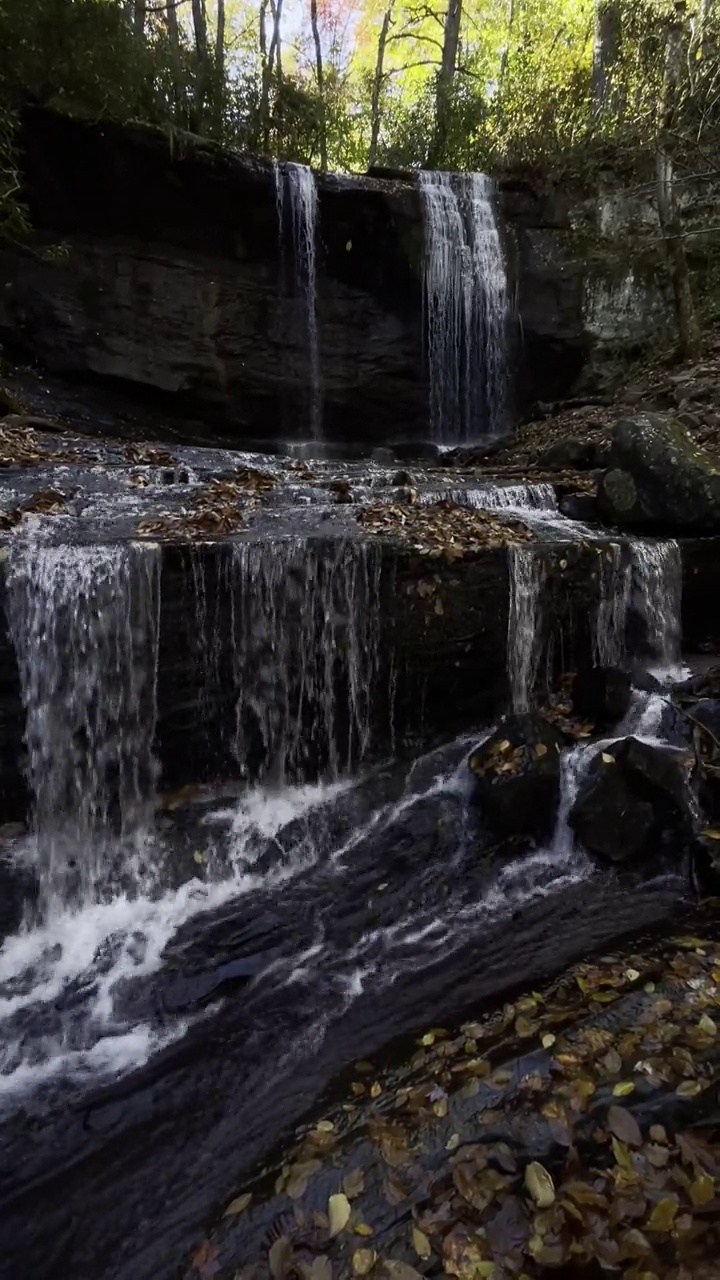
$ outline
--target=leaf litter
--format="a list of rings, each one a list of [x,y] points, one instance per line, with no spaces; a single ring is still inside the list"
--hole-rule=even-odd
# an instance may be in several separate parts
[[[195,1251],[198,1261],[212,1260],[206,1274],[254,1280],[284,1278],[402,1280],[443,1273],[464,1280],[544,1277],[563,1267],[563,1274],[615,1274],[627,1280],[698,1280],[717,1259],[720,1224],[720,1112],[717,1101],[720,928],[705,919],[703,931],[575,965],[541,992],[530,993],[458,1028],[421,1034],[408,1060],[372,1072],[383,1088],[375,1098],[349,1090],[332,1111],[304,1129],[273,1182],[256,1183],[236,1196],[205,1246],[222,1252],[243,1240],[245,1271],[217,1265],[217,1252]],[[275,1214],[278,1225],[270,1246],[250,1243],[262,1235]],[[188,1276],[204,1272],[192,1262]],[[611,993],[613,1005],[596,999]]]

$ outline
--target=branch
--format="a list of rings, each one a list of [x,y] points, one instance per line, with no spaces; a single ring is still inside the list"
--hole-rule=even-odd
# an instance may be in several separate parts
[[[395,40],[408,39],[415,40],[419,42],[428,43],[434,45],[442,52],[443,44],[433,37],[425,35],[410,33],[405,33],[401,32],[388,36],[388,43]]]

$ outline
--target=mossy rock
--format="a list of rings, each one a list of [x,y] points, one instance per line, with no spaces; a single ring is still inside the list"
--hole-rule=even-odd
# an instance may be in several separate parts
[[[681,422],[672,417],[654,414],[640,414],[635,417],[620,420],[615,426],[609,468],[601,480],[598,497],[599,510],[606,521],[616,526],[679,533],[715,533],[720,531],[720,457],[699,446]]]

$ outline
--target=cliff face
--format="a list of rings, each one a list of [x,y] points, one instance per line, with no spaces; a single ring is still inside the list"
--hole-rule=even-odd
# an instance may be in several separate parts
[[[177,140],[150,128],[78,121],[36,109],[25,114],[22,142],[25,187],[39,252],[5,251],[0,254],[0,340],[57,373],[115,381],[142,394],[160,393],[160,401],[171,414],[199,416],[234,438],[261,440],[308,437],[308,354],[299,301],[285,296],[274,173],[268,163]],[[423,313],[423,219],[420,192],[413,178],[317,176],[319,217],[317,312],[324,437],[376,444],[428,437],[428,394]],[[511,393],[517,415],[534,402],[568,395],[580,374],[594,338],[585,320],[588,269],[575,253],[569,200],[536,192],[528,183],[507,181],[499,187],[500,224],[517,312],[513,324]]]

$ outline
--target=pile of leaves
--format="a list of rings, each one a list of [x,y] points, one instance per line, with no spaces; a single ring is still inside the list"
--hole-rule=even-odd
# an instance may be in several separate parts
[[[491,548],[517,544],[533,540],[534,534],[520,521],[443,500],[434,504],[406,505],[374,505],[363,508],[356,517],[364,530],[376,536],[393,539],[425,555],[453,560],[462,558],[466,555]]]
[[[76,450],[70,449],[62,451],[48,449],[48,443],[44,436],[33,427],[0,420],[0,467],[28,467],[48,463],[68,464],[81,461],[81,456]]]
[[[258,508],[260,495],[267,493],[277,485],[276,477],[262,471],[247,468],[237,471],[232,479],[214,479],[195,495],[194,505],[190,508],[185,507],[141,521],[136,530],[138,536],[166,539],[183,538],[206,540],[232,534],[245,527],[247,515]]]
[[[451,1033],[434,1027],[421,1037],[409,1062],[382,1072],[368,1062],[357,1062],[345,1100],[306,1129],[269,1186],[268,1175],[232,1198],[216,1231],[195,1251],[188,1274],[258,1280],[336,1280],[367,1275],[376,1280],[412,1280],[440,1273],[466,1280],[542,1277],[565,1265],[564,1276],[620,1274],[627,1280],[697,1280],[717,1274],[703,1267],[717,1258],[720,1223],[720,1119],[716,1079],[720,1057],[720,946],[714,902],[699,935],[685,935],[572,968],[559,980]]]
[[[0,512],[0,531],[10,531],[20,524],[24,516],[29,514],[40,515],[56,515],[66,510],[67,495],[56,489],[40,490],[24,502],[7,511]]]

